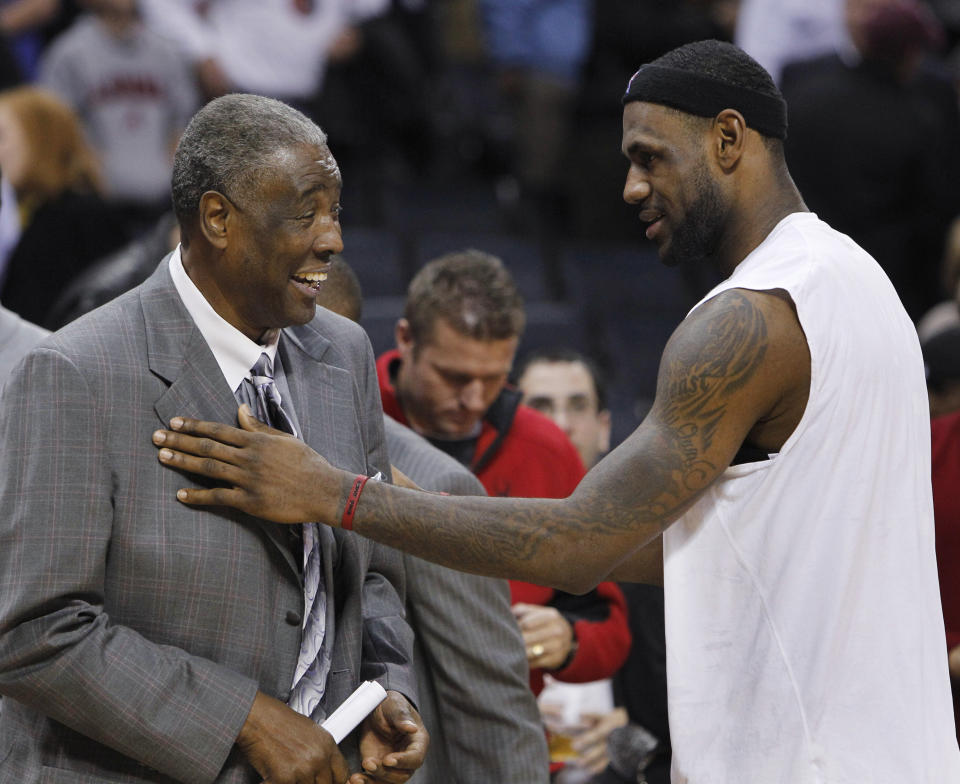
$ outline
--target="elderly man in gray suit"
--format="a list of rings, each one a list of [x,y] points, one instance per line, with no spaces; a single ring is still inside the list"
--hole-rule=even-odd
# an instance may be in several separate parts
[[[266,418],[361,473],[389,472],[372,352],[362,329],[314,306],[331,254],[342,250],[339,216],[340,175],[322,131],[301,114],[276,100],[232,94],[209,104],[193,118],[177,149],[172,190],[183,242],[143,285],[67,326],[31,352],[7,382],[0,407],[0,693],[6,698],[0,720],[0,782],[214,782],[279,784],[406,781],[425,755],[427,735],[413,706],[412,635],[403,615],[400,555],[361,538],[308,524],[294,531],[227,509],[198,511],[172,500],[180,478],[158,463],[149,436],[161,424],[183,411],[223,422],[235,422],[237,399],[254,403]],[[339,748],[318,724],[364,680],[380,681],[389,696]]]
[[[430,753],[410,784],[494,782],[501,784],[547,784],[549,760],[541,717],[529,685],[529,672],[523,639],[511,609],[507,581],[458,572],[403,553],[407,582],[407,614],[416,635],[415,659],[422,717],[431,735]],[[467,468],[397,421],[384,414],[384,428],[395,481],[402,485],[406,476],[423,489],[458,495],[486,495],[483,485]],[[362,310],[362,293],[359,280],[343,258],[335,257],[317,304],[359,323]]]

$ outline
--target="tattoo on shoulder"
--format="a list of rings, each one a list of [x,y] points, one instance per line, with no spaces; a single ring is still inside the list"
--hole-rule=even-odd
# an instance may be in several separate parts
[[[700,339],[682,341],[671,354],[668,365],[662,371],[658,395],[665,403],[663,410],[665,423],[676,433],[676,447],[685,465],[696,475],[700,456],[710,448],[718,425],[727,411],[732,395],[752,378],[762,363],[767,349],[767,326],[762,312],[744,294],[734,291],[724,297],[723,303],[694,327]]]
[[[642,464],[642,481],[624,482],[621,475],[630,465],[601,466],[598,471],[611,473],[611,481],[603,483],[584,500],[595,513],[586,519],[575,512],[538,529],[517,516],[514,543],[517,559],[533,559],[555,526],[587,533],[620,534],[639,525],[665,524],[716,476],[719,467],[708,457],[716,432],[736,393],[756,374],[766,354],[768,334],[764,313],[744,294],[732,290],[688,327],[692,329],[667,352],[659,381],[660,426],[651,445],[638,458]]]

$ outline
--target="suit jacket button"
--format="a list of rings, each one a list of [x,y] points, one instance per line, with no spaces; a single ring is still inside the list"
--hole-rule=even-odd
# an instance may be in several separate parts
[[[302,616],[297,612],[293,610],[287,610],[285,618],[286,622],[291,625],[298,626],[302,623]]]

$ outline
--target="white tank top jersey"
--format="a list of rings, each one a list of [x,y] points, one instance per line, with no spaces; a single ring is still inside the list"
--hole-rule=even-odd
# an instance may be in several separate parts
[[[886,275],[865,251],[810,213],[795,213],[783,219],[763,242],[699,304],[727,289],[786,290],[793,300],[812,355],[810,393],[804,416],[781,450],[767,460],[730,467],[664,535],[668,687],[675,784],[960,784],[960,755],[955,734],[934,545],[928,404],[917,334]]]

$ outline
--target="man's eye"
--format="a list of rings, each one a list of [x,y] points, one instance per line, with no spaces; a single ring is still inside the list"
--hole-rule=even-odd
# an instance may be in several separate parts
[[[440,375],[449,385],[457,387],[465,386],[471,382],[471,376],[447,371],[440,371]]]
[[[332,216],[339,220],[340,216],[342,215],[343,209],[340,204],[332,205],[331,212]]]
[[[312,222],[314,217],[314,213],[315,212],[311,211],[300,215],[299,220],[306,222]]]

